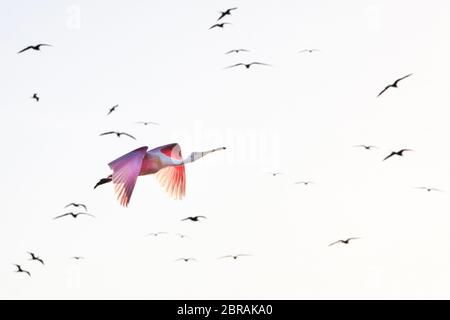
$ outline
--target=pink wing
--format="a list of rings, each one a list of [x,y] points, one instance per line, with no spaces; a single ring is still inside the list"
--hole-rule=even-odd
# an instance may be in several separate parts
[[[142,147],[124,155],[108,164],[113,171],[112,180],[114,184],[114,188],[121,205],[127,207],[131,197],[136,181],[141,169],[142,163],[147,151],[148,147]]]
[[[162,169],[156,173],[156,177],[161,185],[169,194],[171,196],[176,199],[182,199],[185,194],[186,186],[185,167],[183,164],[178,166],[167,167]]]
[[[184,165],[179,165],[177,166],[172,166],[162,169],[156,173],[156,177],[161,185],[170,195],[176,199],[181,199],[185,196],[186,184],[185,169]],[[170,158],[178,161],[182,160],[181,148],[177,143],[166,145],[158,148],[161,153]]]

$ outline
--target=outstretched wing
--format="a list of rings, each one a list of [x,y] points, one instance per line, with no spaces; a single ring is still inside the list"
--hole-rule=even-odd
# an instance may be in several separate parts
[[[19,54],[32,48],[32,46],[29,46],[19,51],[18,54]]]
[[[148,147],[142,147],[128,153],[108,164],[113,171],[112,180],[117,197],[121,205],[127,207],[131,197],[136,181],[141,169],[142,162],[146,154]]]
[[[178,165],[176,166],[170,166],[162,169],[158,171],[155,175],[158,180],[160,184],[169,194],[171,196],[176,199],[182,199],[185,194],[186,186],[185,165]],[[178,144],[174,143],[157,148],[161,154],[171,159],[175,162],[182,162],[183,158],[182,159],[181,149]]]
[[[377,97],[381,96],[383,93],[391,87],[393,86],[391,85],[386,86],[380,93],[379,93]]]

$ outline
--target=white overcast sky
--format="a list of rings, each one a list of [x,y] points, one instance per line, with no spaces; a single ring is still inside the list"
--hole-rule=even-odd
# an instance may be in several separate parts
[[[275,0],[25,1],[0,1],[1,40],[0,79],[1,96],[0,121],[2,182],[0,186],[2,205],[0,216],[0,298],[100,298],[177,299],[428,298],[450,298],[450,155],[448,141],[450,127],[449,55],[450,5],[448,1]],[[229,148],[187,166],[187,196],[181,201],[171,200],[153,176],[139,177],[129,208],[121,208],[109,184],[93,190],[98,179],[110,173],[107,163],[138,146],[154,147],[175,142],[180,144],[184,154],[222,146]],[[67,212],[64,206],[71,201],[86,203],[94,218],[51,220],[56,215]],[[218,11],[235,6],[239,8],[223,21],[232,22],[223,29],[208,30],[218,17]],[[101,131],[125,130],[139,139],[99,137]],[[377,94],[389,83],[409,73],[415,74],[377,99]],[[233,63],[262,61],[273,66],[223,69]],[[39,52],[16,53],[21,49],[37,42],[53,44]],[[413,148],[405,157],[382,160],[392,149]],[[352,236],[363,237],[348,245],[328,247],[330,242]],[[37,252],[46,262],[45,267],[28,260],[27,251]],[[200,214],[209,218],[199,223],[179,222],[183,217]],[[249,253],[240,260],[218,260],[219,255]],[[413,188],[421,185],[439,188],[447,192],[429,193]],[[32,272],[32,278],[14,272],[16,262]],[[373,144],[380,148],[370,152],[352,147],[357,144]],[[223,53],[234,48],[247,48],[250,52],[231,56]],[[196,257],[198,262],[188,263],[172,262],[179,257]],[[134,121],[157,121],[161,126],[137,126]],[[168,231],[167,235],[149,239],[147,232]],[[315,184],[308,187],[293,184],[298,180],[313,180]],[[319,48],[320,53],[298,54],[304,48]],[[106,116],[109,106],[121,105],[112,115]],[[87,258],[81,262],[69,259],[75,254]],[[176,232],[186,233],[192,238],[178,239]],[[38,103],[29,98],[36,92],[42,98]],[[285,174],[273,178],[268,171],[280,171]]]

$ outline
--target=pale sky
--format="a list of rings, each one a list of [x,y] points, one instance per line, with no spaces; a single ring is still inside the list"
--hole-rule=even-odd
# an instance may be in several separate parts
[[[0,299],[243,299],[450,298],[450,153],[447,141],[450,131],[449,1],[288,0],[58,1],[1,1],[0,8],[2,54],[0,61],[2,164],[0,242]],[[171,199],[152,176],[139,177],[128,209],[120,206],[110,184],[92,190],[96,182],[110,173],[107,163],[140,146],[153,148],[177,141],[185,154],[224,146],[228,148],[187,165],[187,196],[181,201]],[[83,202],[96,217],[51,219],[70,210],[63,207],[70,202]],[[208,31],[224,8],[239,7],[223,20],[233,24]],[[127,131],[139,140],[98,135],[107,130]],[[223,69],[233,63],[261,61],[272,65]],[[396,79],[410,73],[414,74],[378,98],[377,94]],[[414,152],[382,162],[391,151],[410,147]],[[47,42],[54,46],[17,54],[24,46]],[[362,238],[347,245],[327,246],[333,241],[355,236]],[[198,223],[180,221],[183,217],[202,214],[209,219]],[[27,251],[32,251],[45,260],[46,266],[28,260]],[[220,256],[241,253],[253,255],[236,260],[219,260]],[[32,273],[32,278],[15,272],[14,262]],[[352,146],[369,143],[380,148],[369,152]],[[429,193],[413,187],[431,186],[446,191]],[[197,263],[173,262],[179,257],[196,257]],[[138,126],[135,121],[156,121],[161,126]],[[226,50],[245,48],[251,52],[225,55]],[[169,231],[160,237],[146,237],[147,232]],[[311,186],[293,185],[298,180],[314,180]],[[119,103],[117,111],[106,117],[107,109]],[[318,48],[321,52],[297,53],[305,48]],[[42,98],[38,103],[29,98],[36,92]],[[86,258],[80,262],[69,259],[75,254]],[[190,239],[178,239],[175,233],[186,233]],[[273,178],[269,171],[280,171],[285,174]]]

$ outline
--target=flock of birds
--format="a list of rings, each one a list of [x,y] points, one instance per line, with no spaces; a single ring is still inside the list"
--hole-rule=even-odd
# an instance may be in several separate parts
[[[193,152],[187,158],[183,158],[178,144],[174,143],[149,150],[149,147],[142,147],[126,154],[109,163],[113,173],[105,178],[100,179],[94,187],[94,189],[101,185],[112,182],[120,204],[126,207],[129,203],[138,176],[155,174],[160,183],[173,198],[180,199],[185,195],[185,185],[186,181],[184,165],[195,161],[210,153],[226,149],[225,147],[217,148],[201,152]],[[53,219],[71,218],[76,219],[82,216],[94,218],[95,216],[89,213],[86,204],[72,202],[63,208],[75,208],[85,210],[76,212],[72,211],[54,217]],[[221,20],[230,15],[239,8],[233,7],[220,12],[218,19],[209,29],[222,29],[232,23]],[[412,75],[412,73],[397,79],[378,93],[377,98],[386,93],[389,89],[398,88],[398,84]],[[112,130],[100,134],[100,136],[114,135],[119,138],[123,136],[136,140],[135,136],[126,132]],[[250,69],[253,65],[269,66],[271,64],[255,61],[248,63],[236,63],[225,68],[227,69],[241,66]],[[41,47],[52,47],[48,44],[43,43],[28,46],[17,53],[21,54],[28,51],[41,51]],[[402,157],[412,149],[405,148],[388,153],[383,162],[395,156]],[[352,241],[359,239],[361,237],[350,237],[332,242],[329,246],[340,244],[347,245]],[[199,222],[207,217],[198,215],[184,218],[180,221]],[[224,255],[217,259],[237,259],[243,257],[252,256],[249,254]],[[32,252],[28,252],[31,260],[45,266],[44,260]],[[17,272],[31,276],[31,272],[25,269],[20,264],[15,264]],[[225,54],[238,54],[250,51],[243,48],[228,50]],[[369,151],[377,148],[376,146],[363,144],[353,146]],[[440,189],[429,187],[415,187],[428,192],[443,192]],[[153,125],[159,125],[159,123],[151,121],[141,121],[136,123],[144,126]],[[297,181],[293,184],[308,186],[313,185],[314,181]],[[197,261],[194,257],[183,257],[175,260],[184,262]],[[107,114],[108,116],[117,111],[119,104],[109,107]],[[309,53],[320,52],[320,49],[303,49],[298,53]],[[155,237],[169,234],[162,231],[145,235]],[[34,93],[32,97],[36,102],[40,101],[39,93]],[[284,172],[268,172],[274,177],[281,175]],[[176,235],[181,238],[189,238],[188,235],[177,233]],[[79,260],[85,259],[81,256],[75,256],[70,259]]]

